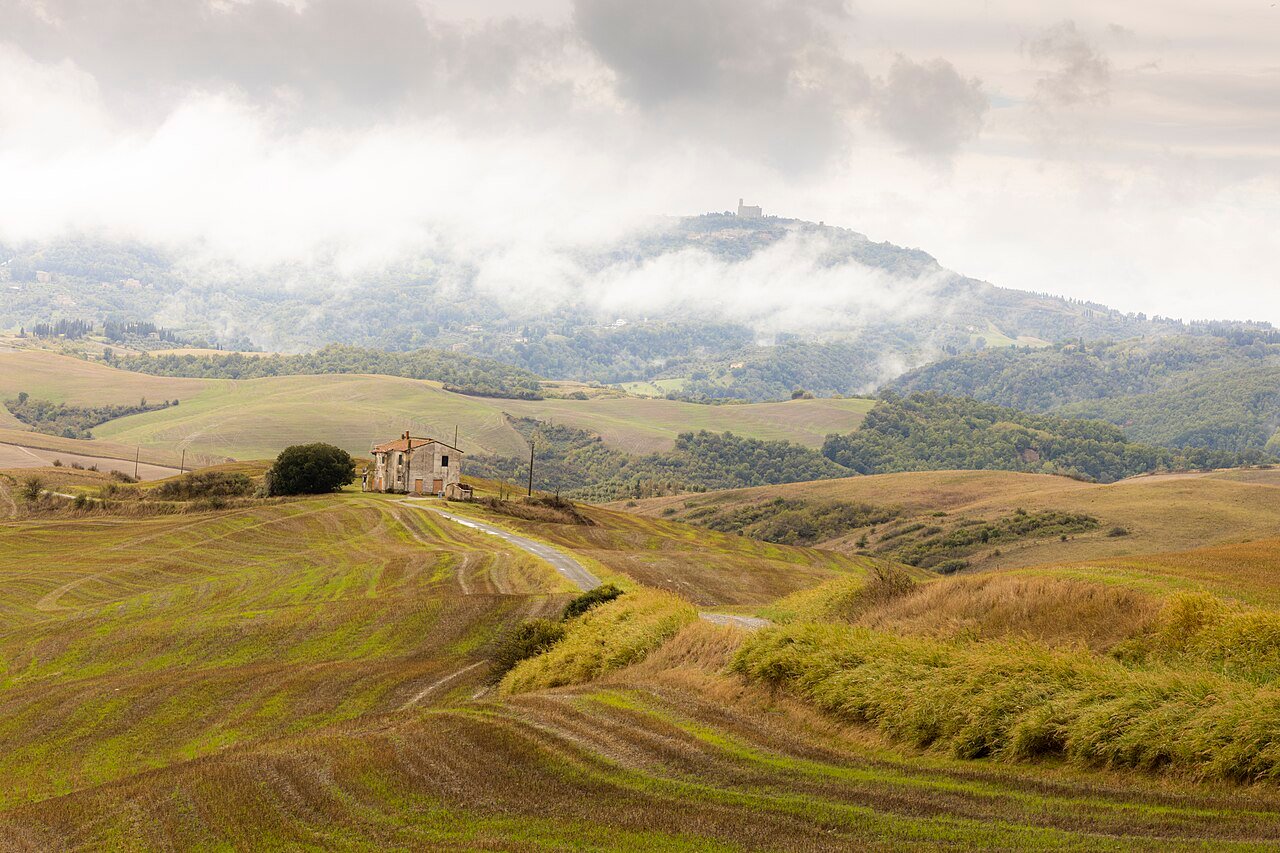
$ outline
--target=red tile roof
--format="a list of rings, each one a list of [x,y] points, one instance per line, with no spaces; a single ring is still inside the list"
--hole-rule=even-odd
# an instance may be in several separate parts
[[[372,453],[381,453],[395,451],[407,451],[415,449],[431,444],[439,444],[461,454],[456,448],[434,439],[418,437],[402,437],[392,441],[374,445]]]

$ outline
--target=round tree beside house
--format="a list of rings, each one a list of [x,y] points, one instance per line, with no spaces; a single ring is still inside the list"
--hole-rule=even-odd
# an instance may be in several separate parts
[[[323,443],[289,446],[279,454],[274,465],[268,470],[266,480],[268,494],[276,495],[320,494],[335,491],[355,480],[356,463],[347,452],[333,445]]]

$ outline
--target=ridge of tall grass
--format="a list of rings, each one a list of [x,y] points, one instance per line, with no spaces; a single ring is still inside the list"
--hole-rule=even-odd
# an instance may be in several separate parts
[[[1079,649],[1053,650],[1023,641],[966,643],[897,636],[857,626],[798,623],[760,632],[745,643],[730,666],[742,675],[791,689],[825,711],[851,721],[869,723],[889,737],[918,747],[942,750],[960,758],[988,757],[1007,762],[1057,756],[1080,765],[1174,771],[1196,777],[1248,781],[1280,779],[1280,689],[1241,682],[1200,668],[1179,670],[1160,665],[1138,668]]]
[[[1118,658],[1132,662],[1201,667],[1231,678],[1266,684],[1280,679],[1280,613],[1243,607],[1228,603],[1207,593],[1181,593],[1170,598],[1160,613],[1152,631],[1120,645],[1113,651]]]

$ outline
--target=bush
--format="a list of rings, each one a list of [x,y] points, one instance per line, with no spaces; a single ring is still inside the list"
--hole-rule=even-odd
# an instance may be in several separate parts
[[[44,490],[44,483],[42,479],[36,476],[30,476],[24,480],[20,495],[28,502],[35,502],[40,498]]]
[[[226,497],[240,497],[250,495],[254,488],[253,481],[244,473],[212,472],[194,472],[175,479],[159,484],[153,493],[160,498],[178,500],[191,500],[199,498]]]
[[[323,443],[290,446],[280,453],[271,469],[267,473],[268,492],[272,495],[321,494],[335,491],[354,481],[356,469],[355,462],[347,452],[335,446]]]
[[[540,654],[555,646],[565,636],[565,627],[558,622],[547,619],[534,619],[522,623],[512,632],[502,639],[494,654],[490,677],[491,681],[495,683],[522,661]]]
[[[606,584],[588,591],[576,597],[567,604],[562,614],[562,619],[567,620],[583,614],[600,604],[612,601],[622,595],[623,591],[614,584]]]
[[[1121,537],[1128,536],[1130,532],[1129,530],[1121,526],[1117,526],[1110,529],[1107,534],[1110,537]]]

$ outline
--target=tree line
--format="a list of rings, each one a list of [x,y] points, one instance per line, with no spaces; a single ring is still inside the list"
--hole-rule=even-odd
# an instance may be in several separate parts
[[[332,344],[314,352],[294,355],[271,354],[267,355],[234,353],[201,355],[187,354],[146,354],[117,358],[114,363],[119,368],[155,375],[197,378],[246,379],[291,375],[343,374],[377,374],[442,382],[448,390],[475,395],[517,399],[542,399],[542,379],[531,372],[490,359],[432,349],[422,349],[406,352],[390,352],[346,345]]]

